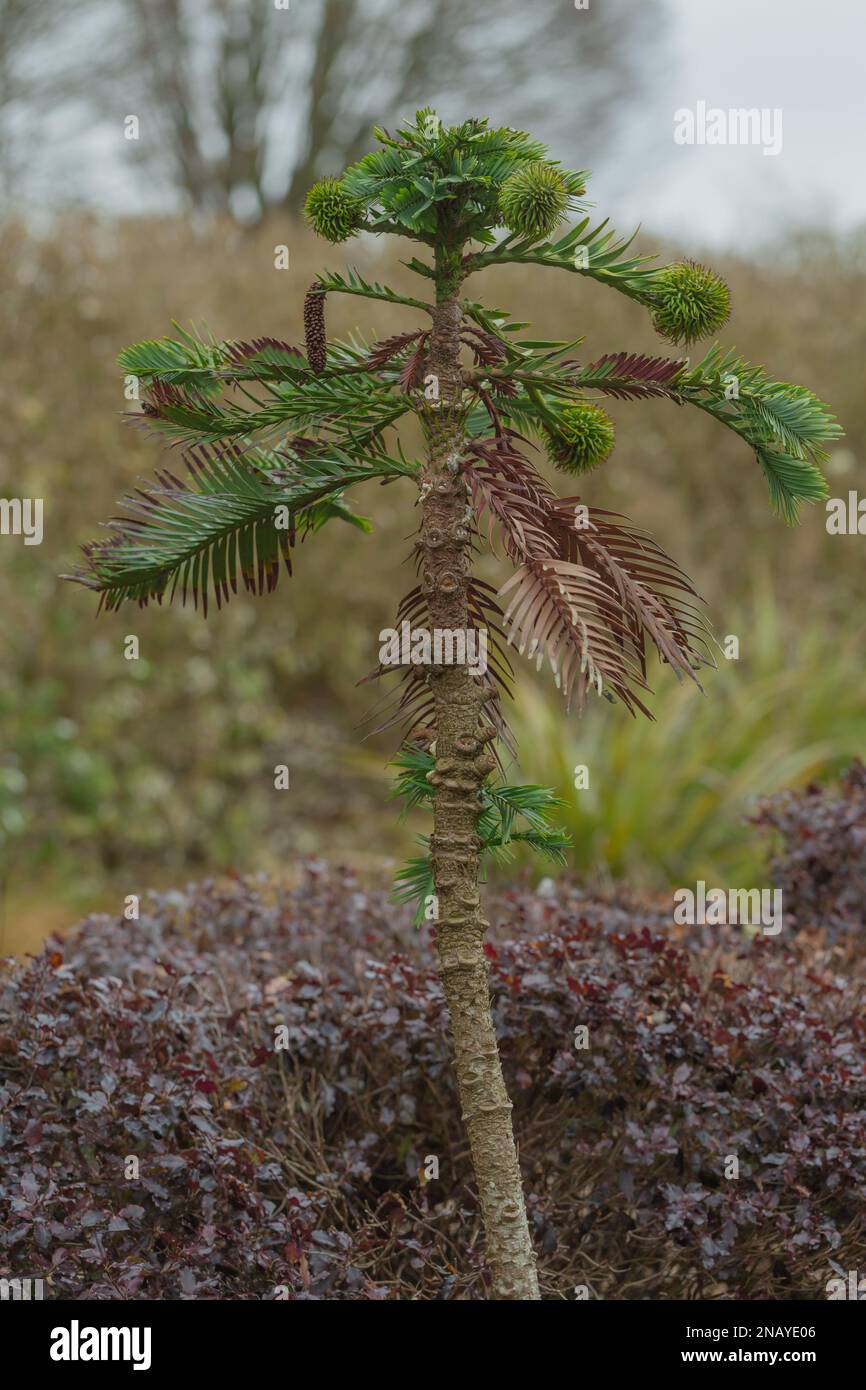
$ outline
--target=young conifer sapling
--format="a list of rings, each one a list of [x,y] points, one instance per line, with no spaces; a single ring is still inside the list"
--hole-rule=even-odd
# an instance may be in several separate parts
[[[420,253],[406,263],[421,282],[418,298],[366,280],[356,270],[322,271],[305,298],[303,349],[281,337],[216,342],[188,332],[126,348],[119,361],[144,387],[142,419],[184,452],[185,477],[163,466],[152,485],[125,500],[128,516],[109,522],[109,537],[84,547],[85,563],[71,578],[99,592],[105,609],[174,597],[220,608],[242,585],[251,593],[273,592],[282,565],[291,574],[294,541],[334,521],[369,530],[348,499],[354,486],[370,480],[406,484],[407,502],[421,501],[414,555],[417,575],[397,609],[395,630],[485,635],[489,658],[483,671],[453,657],[379,665],[372,676],[397,681],[377,727],[403,726],[396,792],[406,807],[432,811],[431,833],[399,877],[398,891],[435,925],[440,973],[453,1036],[455,1072],[483,1221],[492,1298],[535,1301],[540,1294],[507,1093],[490,1006],[479,878],[485,856],[505,857],[516,841],[562,863],[569,840],[554,824],[556,801],[546,788],[507,783],[501,754],[515,752],[502,707],[512,674],[507,646],[550,668],[567,704],[579,710],[592,692],[645,716],[648,648],[679,677],[694,680],[711,660],[708,631],[691,581],[654,541],[630,522],[567,491],[611,455],[615,428],[599,401],[661,399],[697,407],[739,435],[758,460],[775,510],[792,524],[802,503],[824,498],[823,448],[841,432],[828,408],[804,387],[787,384],[715,343],[698,362],[613,350],[587,360],[578,337],[545,342],[523,335],[527,325],[465,293],[486,268],[521,263],[597,282],[643,306],[661,336],[680,346],[714,335],[729,317],[729,289],[713,271],[692,262],[657,267],[581,208],[588,174],[562,168],[529,134],[474,118],[447,129],[429,109],[396,131],[374,130],[378,148],[337,178],[322,178],[307,195],[306,216],[316,233],[335,244],[363,232],[411,239]],[[328,341],[325,326],[326,299],[339,293],[414,311],[415,324],[383,340]],[[492,547],[511,571],[498,593],[473,573],[473,554],[483,543]],[[410,413],[421,422],[424,457],[407,458],[396,434]],[[554,489],[534,460],[540,447],[565,480],[566,496]]]

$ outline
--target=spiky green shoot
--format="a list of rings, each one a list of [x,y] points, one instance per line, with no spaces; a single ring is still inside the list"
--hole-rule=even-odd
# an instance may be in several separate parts
[[[659,273],[659,283],[655,293],[656,305],[653,315],[653,324],[659,334],[674,343],[688,344],[717,332],[728,319],[730,312],[730,291],[725,281],[711,270],[695,262],[687,261],[669,266]]]
[[[558,414],[556,427],[551,426],[544,429],[549,454],[558,467],[567,473],[578,474],[587,473],[605,460],[612,451],[615,440],[615,430],[612,420],[601,407],[590,402],[580,401],[562,408]]]
[[[304,211],[307,222],[316,233],[333,244],[343,242],[358,230],[364,219],[364,205],[349,195],[343,187],[341,180],[326,176],[319,180],[310,190],[305,201]]]
[[[499,208],[503,222],[508,229],[523,236],[538,237],[549,236],[562,219],[568,207],[569,193],[565,178],[555,167],[542,161],[529,163],[511,174],[502,185],[499,197]]]

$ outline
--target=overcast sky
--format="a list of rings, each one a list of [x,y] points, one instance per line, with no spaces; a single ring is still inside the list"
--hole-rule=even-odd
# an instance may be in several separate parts
[[[794,224],[830,224],[843,229],[866,224],[866,178],[863,171],[866,130],[866,0],[663,0],[669,14],[662,45],[645,60],[654,68],[639,106],[627,112],[603,162],[594,169],[590,192],[595,203],[621,231],[638,222],[685,245],[753,245]],[[74,163],[54,175],[54,192],[96,202],[107,211],[132,211],[152,204],[146,184],[133,170],[115,125],[83,132],[77,153],[86,152],[87,174]],[[727,112],[741,107],[781,113],[781,150],[767,156],[760,145],[677,144],[674,139],[675,111],[697,111],[699,103]],[[573,138],[554,151],[565,162],[582,168],[580,126],[576,120]],[[510,5],[526,5],[531,0],[502,0],[504,18]]]
[[[749,223],[759,237],[771,237],[788,223],[828,223],[845,228],[866,222],[866,159],[866,4],[859,0],[666,0],[670,15],[669,60],[654,93],[623,130],[610,176],[602,169],[592,185],[596,197],[606,208],[615,197],[618,223],[633,218],[652,228],[716,244],[752,240],[741,224],[745,208],[750,210]],[[759,146],[677,145],[673,139],[675,110],[695,107],[702,100],[708,107],[782,110],[782,152],[766,157]]]

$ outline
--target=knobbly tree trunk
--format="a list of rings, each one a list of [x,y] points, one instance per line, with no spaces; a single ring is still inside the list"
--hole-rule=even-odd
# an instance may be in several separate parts
[[[494,729],[483,717],[484,689],[465,664],[430,668],[430,677],[435,703],[435,753],[432,853],[433,876],[438,909],[437,932],[439,970],[449,1011],[462,1116],[467,1130],[485,1230],[493,1298],[503,1300],[539,1300],[538,1284],[511,1121],[511,1105],[503,1077],[492,1016],[483,934],[488,924],[482,916],[479,897],[479,842],[476,831],[481,783],[496,764],[489,749]],[[459,255],[437,254],[437,295],[426,370],[438,379],[439,404],[424,413],[428,452],[422,475],[420,544],[422,552],[422,577],[431,628],[467,630],[470,625],[467,597],[471,537],[468,489],[459,472],[464,436],[459,336],[462,318],[457,296]]]

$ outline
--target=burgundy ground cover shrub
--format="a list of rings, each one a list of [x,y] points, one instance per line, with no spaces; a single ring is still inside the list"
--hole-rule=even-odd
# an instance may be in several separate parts
[[[86,1298],[273,1298],[282,1287],[299,1299],[473,1298],[481,1295],[480,1227],[448,1057],[443,1002],[426,932],[416,936],[404,913],[350,875],[311,862],[297,888],[283,888],[259,879],[221,881],[143,899],[141,921],[92,917],[72,938],[4,970],[0,985],[0,1275],[44,1278],[47,1296]],[[863,968],[852,951],[763,936],[750,945],[721,929],[711,945],[672,941],[653,915],[624,932],[620,913],[559,883],[554,897],[517,889],[491,901],[490,959],[502,1052],[524,1139],[521,1154],[545,1297],[571,1297],[580,1283],[604,1298],[822,1298],[834,1269],[866,1269],[862,1195],[866,1176]],[[574,1047],[579,1025],[589,1028],[589,1048]],[[427,1157],[438,1159],[439,1179],[423,1176]],[[724,1177],[729,1154],[739,1160],[739,1178]],[[273,1050],[277,1026],[285,1026],[286,1050]]]
[[[862,931],[866,922],[866,766],[857,758],[842,777],[838,791],[814,782],[801,791],[787,791],[763,800],[751,822],[776,832],[780,838],[780,850],[771,863],[775,886],[783,890],[785,917],[802,927],[822,926],[832,938],[841,932]]]

